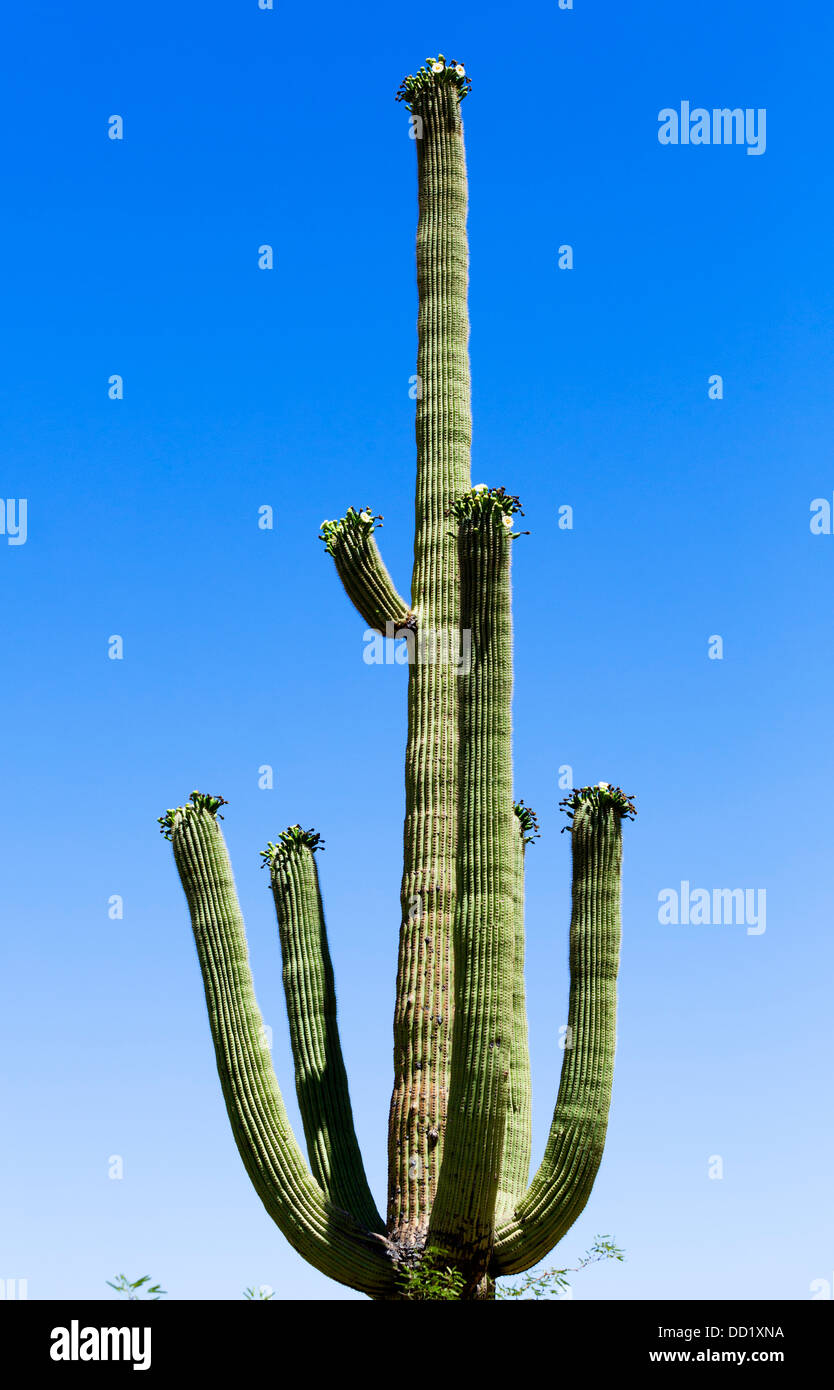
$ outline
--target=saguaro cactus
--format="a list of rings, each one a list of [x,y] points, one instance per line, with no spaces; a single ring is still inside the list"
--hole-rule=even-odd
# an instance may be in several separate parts
[[[382,560],[375,535],[379,518],[367,507],[323,523],[321,535],[349,597],[370,628],[409,644],[404,845],[386,1220],[376,1211],[357,1144],[337,1025],[335,992],[317,873],[318,833],[292,826],[264,851],[277,911],[297,1094],[307,1145],[307,1163],[290,1129],[254,995],[242,918],[219,822],[223,799],[197,793],[161,818],[188,899],[224,1097],[240,1154],[263,1203],[291,1244],[320,1271],[377,1299],[409,1298],[422,1268],[451,1269],[460,1298],[490,1297],[495,1277],[527,1270],[552,1248],[584,1208],[601,1160],[612,1082],[619,936],[621,821],[634,813],[630,797],[608,784],[580,788],[565,799],[572,834],[573,903],[570,933],[571,988],[561,1081],[546,1152],[532,1182],[529,1062],[524,987],[524,855],[538,827],[532,811],[513,800],[511,750],[512,651],[509,565],[521,504],[501,487],[471,486],[466,233],[467,187],[460,103],[471,87],[465,69],[439,56],[405,79],[397,95],[410,110],[418,162],[417,274],[419,295],[415,552],[410,603],[399,595]]]

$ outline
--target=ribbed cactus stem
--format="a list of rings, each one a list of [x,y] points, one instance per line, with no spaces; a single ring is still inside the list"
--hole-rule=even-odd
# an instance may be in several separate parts
[[[337,571],[348,596],[369,627],[385,635],[393,634],[397,629],[412,627],[414,623],[408,604],[399,596],[379,551],[374,534],[377,524],[382,518],[371,513],[369,508],[361,509],[349,508],[343,519],[322,522],[321,537],[334,560]]]
[[[566,800],[572,817],[572,851],[573,867],[568,1024],[558,1096],[544,1157],[529,1190],[510,1219],[498,1226],[492,1270],[493,1274],[513,1274],[531,1267],[551,1250],[581,1213],[588,1199],[602,1157],[612,1088],[616,1027],[616,982],[620,950],[621,821],[634,813],[631,801],[617,788],[602,786],[581,789]]]
[[[393,1288],[393,1271],[382,1232],[366,1228],[328,1200],[310,1173],[291,1130],[270,1057],[262,1017],[255,998],[244,927],[226,847],[210,804],[220,800],[194,794],[190,804],[167,813],[162,825],[172,841],[176,863],[188,903],[203,982],[219,1077],[236,1144],[251,1180],[261,1200],[291,1245],[318,1270],[338,1281],[380,1298]]]
[[[509,1217],[529,1184],[532,1140],[532,1100],[524,967],[525,961],[525,859],[527,845],[536,837],[537,825],[535,814],[521,802],[515,805],[516,818],[513,835],[513,905],[514,943],[512,981],[512,1018],[509,1069],[508,1104],[496,1213],[497,1217]]]
[[[449,1079],[452,997],[451,931],[454,916],[457,794],[457,696],[455,667],[447,661],[416,661],[409,666],[406,794],[400,940],[394,1026],[394,1079],[389,1128],[389,1230],[405,1250],[424,1238],[442,1153]],[[415,127],[418,171],[417,283],[419,293],[416,420],[417,466],[414,561],[411,602],[420,631],[445,641],[459,629],[458,563],[449,523],[450,504],[469,486],[471,428],[468,306],[467,186],[459,83],[445,74],[410,93]]]
[[[278,921],[283,965],[283,982],[294,1064],[296,1092],[307,1144],[307,1153],[313,1175],[333,1204],[347,1211],[362,1225],[378,1231],[384,1227],[372,1198],[356,1136],[338,1028],[335,986],[315,858],[321,837],[294,825],[262,854],[269,868]]]
[[[456,504],[461,582],[461,625],[471,632],[472,667],[459,684],[460,746],[457,895],[454,938],[455,1013],[446,1142],[429,1232],[430,1245],[453,1253],[459,1265],[477,1284],[489,1263],[508,1106],[508,1085],[513,1026],[513,976],[515,945],[514,875],[517,827],[513,811],[511,716],[512,686],[512,636],[510,594],[511,511],[505,511],[503,494],[474,491]]]

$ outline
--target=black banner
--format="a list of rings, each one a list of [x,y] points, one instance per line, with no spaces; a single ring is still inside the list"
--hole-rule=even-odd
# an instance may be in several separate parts
[[[239,1376],[259,1364],[281,1377],[307,1358],[318,1379],[330,1372],[343,1378],[349,1366],[358,1379],[373,1385],[387,1364],[435,1367],[430,1379],[456,1377],[497,1370],[504,1357],[521,1354],[520,1373],[530,1357],[545,1357],[557,1375],[564,1368],[641,1372],[649,1379],[670,1366],[685,1374],[716,1367],[749,1368],[775,1367],[791,1375],[826,1367],[832,1327],[830,1302],[590,1302],[554,1299],[535,1308],[474,1303],[434,1315],[422,1310],[348,1302],[241,1303],[177,1302],[0,1302],[0,1328],[5,1364],[18,1363],[27,1374],[99,1379],[102,1373],[152,1376],[187,1371],[199,1374]],[[435,1315],[442,1321],[442,1341],[436,1340]],[[432,1339],[423,1343],[420,1333],[431,1328]]]

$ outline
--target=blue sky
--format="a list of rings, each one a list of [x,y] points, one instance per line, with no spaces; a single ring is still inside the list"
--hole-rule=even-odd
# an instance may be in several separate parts
[[[225,825],[248,925],[256,984],[289,1108],[296,1115],[272,907],[257,851],[291,821],[317,827],[328,843],[320,864],[358,1129],[377,1197],[383,1201],[403,797],[405,670],[364,664],[362,630],[316,537],[320,520],[366,502],[384,514],[383,552],[402,589],[408,586],[412,530],[416,163],[397,83],[438,48],[465,61],[475,86],[464,106],[470,185],[474,477],[521,494],[532,534],[514,546],[516,792],[539,810],[544,835],[529,854],[527,947],[537,1156],[542,1149],[558,1080],[557,1030],[566,1017],[569,838],[560,834],[558,768],[624,785],[640,808],[626,835],[619,1047],[608,1149],[589,1205],[550,1262],[571,1265],[599,1232],[613,1235],[628,1259],[578,1276],[576,1298],[808,1298],[812,1280],[834,1278],[831,1166],[832,803],[832,536],[810,534],[810,501],[834,494],[829,6],[773,3],[497,5],[258,7],[255,0],[182,6],[131,2],[9,12],[0,86],[3,303],[0,496],[29,500],[26,545],[0,545],[3,644],[1,1050],[0,1278],[27,1278],[30,1298],[100,1297],[114,1272],[151,1273],[176,1298],[237,1298],[248,1283],[269,1283],[280,1297],[351,1298],[293,1255],[251,1191],[223,1112],[184,899],[155,818],[198,786],[230,800]],[[681,104],[767,109],[767,151],[658,144],[658,111]],[[767,930],[658,922],[658,894],[682,883],[767,890]],[[124,661],[107,660],[109,635],[124,637]],[[559,245],[574,246],[575,269],[557,269]],[[275,507],[274,531],[257,529],[260,505]],[[111,114],[124,116],[124,141],[106,138]],[[275,246],[275,269],[257,269],[261,244]],[[124,400],[108,400],[108,377],[124,376]],[[575,508],[572,532],[555,525],[561,504]],[[108,919],[110,895],[124,896],[124,920]],[[124,1179],[108,1179],[109,1156],[123,1156]],[[274,766],[274,789],[258,789],[261,765]],[[724,638],[724,660],[707,658],[714,634]],[[707,398],[717,372],[725,398]]]

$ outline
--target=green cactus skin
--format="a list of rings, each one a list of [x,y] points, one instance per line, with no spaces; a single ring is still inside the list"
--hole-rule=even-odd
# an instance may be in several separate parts
[[[277,914],[296,1088],[310,1167],[291,1132],[254,995],[244,929],[219,820],[223,799],[197,793],[161,818],[189,904],[223,1095],[241,1156],[260,1198],[294,1249],[323,1273],[380,1301],[409,1298],[407,1273],[436,1260],[453,1271],[463,1299],[491,1299],[496,1277],[530,1269],[560,1240],[587,1203],[603,1150],[612,1085],[620,930],[621,824],[634,815],[633,802],[616,786],[581,787],[566,798],[573,862],[568,1028],[558,1096],[544,1157],[531,1183],[530,1073],[524,981],[524,859],[538,828],[534,813],[513,799],[511,749],[512,649],[509,560],[521,509],[517,497],[470,481],[471,420],[468,345],[467,184],[460,105],[471,85],[462,67],[439,57],[403,81],[398,96],[412,111],[418,166],[418,312],[417,478],[411,603],[399,596],[374,539],[379,518],[368,507],[322,523],[321,536],[354,607],[374,631],[472,639],[468,672],[448,660],[410,660],[401,920],[394,1025],[394,1082],[389,1121],[389,1178],[386,1222],[377,1214],[357,1144],[337,1026],[335,990],[315,858],[321,837],[293,825],[264,850]]]
[[[429,1230],[429,1243],[438,1250],[454,1254],[479,1283],[488,1267],[509,1098],[508,1086],[513,1020],[515,817],[513,812],[511,713],[512,685],[512,637],[510,591],[510,534],[515,501],[485,490],[474,490],[455,504],[461,579],[461,626],[471,632],[473,658],[470,673],[460,677],[460,756],[456,914],[454,939],[455,1013],[446,1144]]]
[[[169,812],[162,825],[172,842],[176,864],[188,903],[203,981],[221,1088],[237,1146],[257,1194],[291,1245],[311,1264],[334,1279],[378,1298],[391,1288],[392,1272],[382,1229],[366,1228],[330,1201],[310,1173],[292,1133],[271,1061],[262,1017],[255,998],[244,927],[226,847],[210,803],[220,800],[194,794],[189,805]]]
[[[585,1207],[602,1158],[612,1089],[616,1028],[616,985],[620,948],[620,897],[622,846],[621,822],[634,816],[633,802],[619,789],[604,786],[579,789],[563,802],[572,818],[571,832],[573,865],[568,1026],[559,1090],[544,1157],[529,1189],[508,1219],[498,1223],[492,1268],[496,1274],[520,1273],[545,1256],[567,1231]]]
[[[270,871],[273,896],[276,908],[283,964],[283,980],[295,1074],[295,1082],[312,1174],[332,1203],[350,1212],[362,1225],[377,1231],[384,1229],[368,1185],[354,1127],[347,1077],[342,1055],[337,1021],[336,994],[314,852],[322,847],[319,834],[293,826],[279,836],[278,844],[270,844],[261,854]]]
[[[414,617],[404,600],[400,598],[384,564],[374,537],[375,525],[383,519],[372,514],[369,508],[358,511],[351,507],[342,519],[322,522],[320,537],[334,560],[340,578],[348,596],[371,628],[383,634],[392,633],[415,626]]]
[[[389,1123],[389,1181],[388,1224],[394,1241],[406,1252],[424,1239],[442,1157],[450,1068],[453,992],[451,941],[455,911],[458,749],[457,677],[452,664],[415,662],[409,666],[402,909],[394,1026],[394,1082]],[[468,196],[459,85],[445,68],[441,77],[423,82],[409,103],[422,135],[416,141],[418,174],[417,282],[419,295],[416,422],[417,468],[412,606],[421,629],[434,633],[458,632],[459,576],[455,542],[450,533],[449,508],[470,485],[471,414],[469,361],[467,203]]]
[[[538,823],[534,812],[520,801],[514,805],[516,820],[513,833],[513,892],[514,944],[512,974],[512,1027],[510,1045],[508,1107],[495,1218],[508,1217],[526,1190],[529,1182],[532,1141],[532,1102],[524,967],[525,949],[524,897],[525,891],[525,858],[527,846],[538,837]]]

